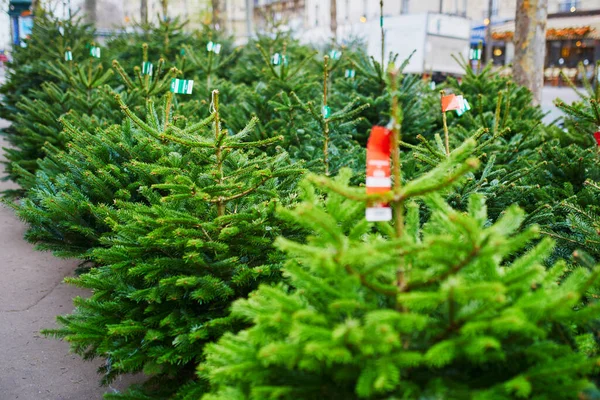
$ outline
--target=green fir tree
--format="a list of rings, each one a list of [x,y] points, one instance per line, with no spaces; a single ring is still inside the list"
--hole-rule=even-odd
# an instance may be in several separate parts
[[[31,100],[37,98],[37,93],[29,91],[39,89],[42,84],[49,81],[56,83],[55,78],[48,74],[48,63],[54,63],[64,60],[70,50],[74,62],[81,62],[88,59],[87,47],[93,40],[95,33],[90,25],[83,24],[78,16],[64,21],[41,9],[36,10],[35,21],[31,34],[25,41],[26,47],[15,46],[11,54],[12,60],[8,65],[6,80],[0,88],[2,99],[0,110],[0,118],[14,122],[21,112],[16,106],[25,98]],[[15,133],[9,126],[7,133]]]
[[[283,151],[272,157],[255,150],[281,141],[280,137],[254,142],[244,141],[256,122],[252,120],[245,130],[233,135],[220,120],[218,91],[213,91],[213,113],[202,122],[179,127],[169,122],[162,124],[151,118],[145,123],[123,105],[125,112],[143,133],[159,140],[176,144],[172,151],[153,161],[131,160],[128,167],[139,175],[152,176],[158,183],[147,182],[138,189],[145,201],[116,200],[117,208],[98,206],[113,231],[101,240],[104,247],[94,250],[93,259],[100,266],[69,282],[94,291],[89,299],[75,298],[76,310],[71,314],[59,318],[60,328],[45,332],[63,338],[71,344],[72,350],[86,358],[102,357],[107,360],[101,371],[105,383],[122,374],[142,371],[151,377],[146,384],[115,398],[191,398],[205,386],[195,379],[194,370],[202,358],[203,346],[226,332],[243,328],[244,322],[229,315],[229,305],[233,300],[245,296],[261,282],[279,281],[281,257],[269,245],[286,227],[273,217],[275,205],[292,201],[294,182],[302,169],[292,163]]]
[[[524,214],[517,206],[509,207],[494,224],[489,221],[483,196],[472,195],[466,212],[455,211],[440,196],[479,164],[470,156],[476,143],[470,139],[453,151],[440,165],[414,180],[402,182],[399,150],[395,150],[402,121],[400,113],[393,109],[392,150],[394,189],[386,194],[368,196],[361,190],[348,186],[349,171],[345,171],[335,180],[313,175],[303,187],[303,202],[293,210],[280,209],[281,217],[313,232],[305,242],[280,238],[276,243],[288,256],[284,271],[290,285],[262,286],[247,299],[235,301],[231,313],[252,323],[252,327],[237,333],[229,333],[206,349],[207,360],[199,369],[200,375],[210,380],[213,391],[202,399],[403,399],[460,398],[487,399],[540,398],[552,399],[583,398],[596,389],[591,379],[598,367],[598,347],[592,330],[600,304],[595,299],[600,268],[579,268],[567,274],[565,263],[558,263],[548,270],[542,265],[552,252],[553,241],[544,238],[526,253],[522,250],[540,234],[535,225],[521,231]],[[371,224],[363,219],[366,201],[389,201],[394,211],[394,222]],[[421,222],[423,210],[427,217]]]
[[[583,88],[577,88],[570,79],[563,74],[561,76],[564,81],[578,94],[579,100],[570,105],[558,100],[555,103],[567,116],[565,123],[567,131],[574,140],[582,144],[588,146],[597,141],[594,137],[593,133],[600,131],[600,82],[598,82],[600,71],[600,61],[598,61],[594,67],[594,74],[595,80],[593,83],[587,76],[585,68],[583,64],[579,64],[579,72],[582,77],[583,84]]]

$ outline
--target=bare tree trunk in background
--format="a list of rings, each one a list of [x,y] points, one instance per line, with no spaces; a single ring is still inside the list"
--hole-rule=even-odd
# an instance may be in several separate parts
[[[335,42],[337,40],[337,0],[330,0],[330,27],[332,36]]]
[[[548,0],[517,0],[517,5],[515,23],[515,33],[514,37],[515,53],[513,64],[514,77],[515,81],[531,90],[533,94],[533,104],[538,106],[541,102],[541,95],[543,84],[543,74],[546,44],[546,29]]]
[[[489,22],[486,28],[485,47],[485,62],[488,63],[493,60],[492,59],[492,16],[493,0],[488,0],[488,9],[487,18]]]
[[[161,5],[164,19],[165,18],[168,16],[168,0],[161,0]]]
[[[148,0],[141,0],[140,7],[140,14],[141,22],[142,24],[146,24],[148,21]]]
[[[220,0],[211,0],[212,8],[212,18],[213,28],[216,29],[221,27],[220,14]]]
[[[86,17],[86,22],[87,22],[91,24],[95,24],[97,18],[96,9],[97,3],[96,5],[96,0],[85,0],[84,5],[84,9]]]

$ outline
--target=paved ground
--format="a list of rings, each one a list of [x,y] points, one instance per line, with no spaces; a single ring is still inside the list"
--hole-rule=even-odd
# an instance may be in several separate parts
[[[551,112],[544,118],[544,122],[549,123],[559,117],[563,115],[563,114],[559,109],[555,107],[553,103],[555,99],[559,98],[566,103],[570,103],[578,99],[577,94],[571,88],[567,87],[544,87],[542,94],[542,108],[546,111]]]
[[[71,298],[87,293],[62,283],[63,278],[73,273],[77,263],[54,258],[51,254],[36,251],[22,239],[25,227],[6,206],[0,205],[0,400],[90,400],[101,399],[103,393],[111,388],[99,387],[96,369],[102,362],[85,362],[75,355],[69,353],[68,343],[46,338],[38,334],[41,329],[55,326],[55,316],[72,310]],[[0,191],[9,188],[12,184],[0,181]],[[125,382],[120,382],[112,387],[122,388]],[[7,145],[0,139],[0,147]]]

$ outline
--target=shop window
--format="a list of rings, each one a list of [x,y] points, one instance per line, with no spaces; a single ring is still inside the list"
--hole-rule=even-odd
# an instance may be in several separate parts
[[[578,39],[572,39],[568,40],[560,40],[548,41],[547,50],[546,67],[575,68],[580,63],[584,63],[585,61],[594,60],[594,40]]]
[[[578,0],[562,0],[559,4],[559,12],[575,12],[580,6],[580,1]]]
[[[506,59],[506,54],[505,56],[506,51],[505,46],[493,46],[492,51],[492,56],[493,64],[496,65],[505,65]]]

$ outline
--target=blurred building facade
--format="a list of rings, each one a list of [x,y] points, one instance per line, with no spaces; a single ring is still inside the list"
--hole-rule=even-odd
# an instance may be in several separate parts
[[[72,13],[85,14],[90,14],[90,8],[93,8],[95,24],[101,33],[108,33],[116,29],[128,29],[142,20],[141,10],[142,0],[129,1],[115,0],[68,0],[51,0],[46,3],[56,3],[52,8],[58,16],[62,15],[63,6],[67,6]],[[187,22],[190,30],[212,22],[212,0],[151,0],[146,0],[147,14],[148,21],[155,22],[164,17],[164,9],[167,17],[179,17]],[[219,0],[222,24],[219,28],[236,35],[244,36],[246,32],[246,17],[244,0]]]
[[[460,17],[470,19],[470,42],[472,47],[485,40],[487,28],[492,30],[492,43],[483,43],[492,47],[493,60],[496,65],[510,65],[514,54],[513,38],[516,0],[416,0],[384,0],[383,11],[386,31],[390,31],[389,40],[402,40],[393,33],[399,30],[392,24],[407,23],[405,16],[425,13]],[[219,28],[235,36],[242,43],[256,30],[265,30],[271,26],[279,24],[297,33],[301,40],[327,44],[333,36],[331,28],[331,0],[218,0],[220,20]],[[600,59],[600,0],[548,0],[548,7],[546,73],[550,82],[556,81],[560,69],[567,69],[569,74],[577,78],[574,69],[579,62],[590,66]],[[67,15],[68,11],[83,14],[92,10],[99,31],[107,33],[115,29],[128,29],[141,19],[141,0],[48,0],[42,2],[58,15]],[[380,0],[336,0],[336,33],[338,41],[368,35],[379,22]],[[214,0],[146,0],[148,19],[155,22],[163,13],[163,1],[167,4],[167,16],[173,17],[178,16],[189,20],[189,27],[193,28],[205,23],[212,23]],[[456,32],[459,37],[464,35],[464,23],[457,18]],[[8,32],[7,23],[0,23]]]
[[[296,26],[300,20],[303,28],[309,28],[320,25],[330,26],[330,10],[331,0],[254,0],[254,18],[259,21],[263,19],[265,15],[278,18],[287,18],[294,21]],[[383,13],[387,16],[432,12],[464,16],[473,20],[475,24],[487,22],[490,1],[483,0],[384,0]],[[376,0],[337,0],[337,25],[359,21],[363,22],[373,18],[378,19],[380,12],[380,2]],[[548,0],[548,15],[559,14],[569,14],[578,15],[589,11],[600,10],[600,0]],[[516,0],[491,0],[491,6],[492,22],[514,20],[516,11]],[[246,0],[235,0],[242,3]]]
[[[575,69],[580,62],[586,67],[586,74],[591,77],[594,63],[600,59],[600,0],[548,0],[548,9],[546,63],[545,75],[549,84],[559,84],[558,77],[561,69],[575,81],[581,80],[581,72]],[[471,21],[471,47],[476,47],[480,41],[492,47],[493,61],[495,65],[510,65],[514,55],[513,35],[517,0],[423,0],[384,0],[383,15],[386,20],[395,16],[424,13],[437,13],[468,17]],[[253,18],[257,26],[265,26],[269,21],[287,20],[290,28],[302,32],[301,38],[314,41],[323,41],[332,36],[331,23],[330,0],[254,0]],[[380,5],[378,0],[337,0],[337,38],[348,38],[361,31],[355,27],[380,19]],[[485,43],[487,29],[492,29],[492,43]],[[388,25],[386,29],[394,29]]]
[[[562,85],[560,75],[561,71],[575,83],[580,84],[584,75],[591,79],[594,74],[594,68],[596,61],[600,60],[600,0],[549,0],[546,39],[546,54],[544,75],[546,83],[552,85]],[[514,54],[513,40],[515,28],[515,1],[506,1],[504,5],[493,12],[492,21],[492,34],[493,60],[495,65],[510,65]],[[583,65],[584,71],[580,71],[577,65]]]

